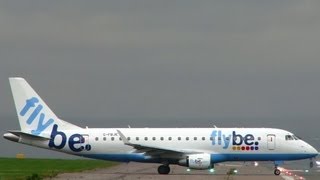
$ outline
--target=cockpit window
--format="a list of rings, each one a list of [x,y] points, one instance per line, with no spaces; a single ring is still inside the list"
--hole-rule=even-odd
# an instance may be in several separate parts
[[[294,135],[286,135],[285,138],[287,141],[292,140],[299,140],[300,138]]]
[[[286,135],[285,138],[287,141],[290,140],[294,140],[294,137],[290,135]]]

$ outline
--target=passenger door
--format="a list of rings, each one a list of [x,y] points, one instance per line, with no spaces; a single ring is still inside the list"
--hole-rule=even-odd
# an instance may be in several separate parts
[[[273,134],[268,134],[267,137],[267,146],[268,150],[275,150],[276,140],[276,136]]]

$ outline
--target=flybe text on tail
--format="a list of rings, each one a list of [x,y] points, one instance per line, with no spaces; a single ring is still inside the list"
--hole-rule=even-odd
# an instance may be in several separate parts
[[[46,120],[45,114],[42,111],[43,107],[44,106],[39,103],[39,99],[35,97],[33,97],[31,98],[26,100],[26,104],[25,105],[20,112],[19,115],[24,117],[27,113],[28,112],[33,110],[33,111],[28,118],[26,122],[29,126],[30,125],[37,122],[36,129],[31,130],[31,133],[34,135],[38,135],[40,134],[47,128],[52,124],[54,123],[54,119],[50,118]],[[38,121],[34,121],[37,117],[38,115]]]
[[[26,100],[26,102],[24,106],[20,112],[19,115],[23,117],[29,114],[29,116],[26,122],[31,128],[33,127],[35,128],[30,131],[34,135],[39,135],[51,125],[54,124],[51,131],[50,138],[48,146],[51,148],[59,149],[63,149],[67,143],[69,148],[69,149],[73,151],[74,152],[79,152],[85,149],[88,151],[92,149],[90,144],[85,144],[86,142],[85,138],[80,134],[71,134],[69,138],[64,132],[60,131],[58,131],[58,125],[53,123],[56,121],[51,117],[47,118],[45,113],[43,112],[42,112],[44,107],[40,103],[39,99],[35,97],[31,98]],[[36,123],[37,123],[36,126],[32,126]]]

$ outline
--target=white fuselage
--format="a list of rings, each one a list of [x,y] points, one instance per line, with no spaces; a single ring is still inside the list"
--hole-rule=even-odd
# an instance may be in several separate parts
[[[299,139],[286,139],[286,135],[292,135],[292,133],[281,129],[261,128],[132,128],[120,129],[99,128],[76,130],[65,130],[53,129],[50,136],[52,140],[37,141],[39,140],[30,140],[29,137],[21,138],[19,142],[59,151],[71,154],[92,158],[117,161],[160,162],[165,158],[170,159],[175,159],[170,163],[175,163],[177,159],[182,158],[175,155],[165,154],[155,155],[151,157],[147,155],[144,151],[140,152],[131,146],[125,145],[123,141],[117,132],[117,129],[121,131],[131,143],[149,147],[158,147],[162,149],[176,150],[182,152],[205,153],[210,154],[212,163],[227,161],[267,161],[304,159],[313,157],[317,152],[314,148],[305,142]],[[78,138],[80,134],[84,138]]]

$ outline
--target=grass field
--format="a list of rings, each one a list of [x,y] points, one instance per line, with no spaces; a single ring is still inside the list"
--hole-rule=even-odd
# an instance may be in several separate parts
[[[7,180],[18,179],[22,180],[27,179],[29,180],[34,179],[41,179],[44,177],[53,177],[60,173],[65,172],[73,172],[93,169],[112,166],[117,164],[115,163],[106,161],[90,160],[75,160],[53,159],[27,159],[5,158],[0,158],[0,180]]]

